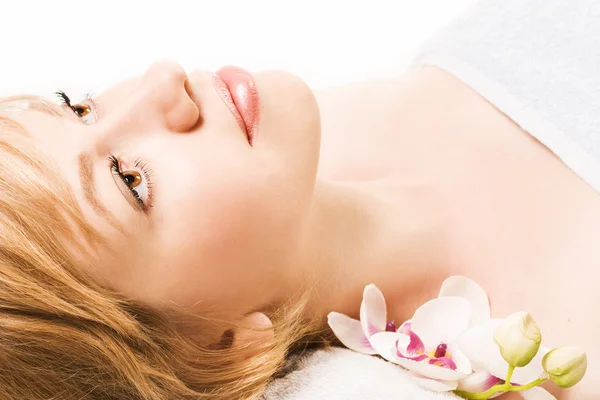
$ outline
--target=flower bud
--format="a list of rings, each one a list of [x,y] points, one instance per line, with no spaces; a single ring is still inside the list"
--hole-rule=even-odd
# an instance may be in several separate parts
[[[542,338],[540,330],[537,324],[529,313],[525,312],[517,312],[504,319],[496,329],[494,333],[494,341],[499,346],[501,354],[504,359],[509,365],[517,367],[523,367],[530,363],[537,353],[541,343]]]
[[[587,367],[587,358],[586,353],[581,349],[576,347],[566,346],[553,349],[544,356],[542,362],[544,370],[548,373],[551,380],[557,385],[562,388],[568,388],[578,383],[584,377]]]

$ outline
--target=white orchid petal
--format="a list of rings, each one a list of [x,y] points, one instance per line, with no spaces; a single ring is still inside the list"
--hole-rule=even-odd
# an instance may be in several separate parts
[[[404,348],[408,346],[409,338],[405,335],[394,332],[380,332],[373,335],[370,339],[371,344],[377,353],[378,354],[388,361],[395,363],[400,358],[397,353],[397,346]]]
[[[472,306],[466,299],[459,297],[441,297],[429,301],[417,309],[411,321],[411,330],[419,335],[428,350],[433,349],[441,343],[447,343],[454,342],[461,332],[468,328],[472,310]]]
[[[524,400],[555,400],[557,398],[544,389],[538,386],[525,391],[519,392],[521,396]]]
[[[472,370],[472,366],[470,361],[468,357],[462,352],[456,344],[450,344],[447,349],[450,354],[452,359],[456,365],[458,371],[468,374],[471,374]]]
[[[490,306],[488,296],[481,286],[478,285],[475,281],[463,276],[451,276],[444,281],[440,290],[439,297],[455,296],[464,298],[470,302],[473,308],[473,309],[470,321],[470,326],[482,323],[490,318]]]
[[[458,382],[456,381],[447,381],[435,380],[424,377],[418,374],[412,372],[408,372],[408,374],[412,380],[419,386],[425,389],[437,392],[443,392],[455,390],[457,388]]]
[[[501,379],[505,380],[507,376],[508,364],[503,358],[498,347],[492,338],[495,330],[503,319],[491,319],[483,323],[470,328],[461,334],[458,340],[458,345],[460,349],[470,360],[475,371],[485,371]],[[542,356],[549,350],[541,347],[539,352],[527,366],[520,368],[516,368],[511,379],[511,383],[526,384],[540,377],[543,373],[543,369],[541,363]]]
[[[387,313],[385,300],[381,291],[373,284],[370,284],[365,287],[363,294],[363,298],[360,309],[360,320],[364,334],[369,338],[374,334],[386,330],[387,318]]]
[[[328,316],[328,324],[338,339],[347,347],[355,351],[367,354],[376,354],[376,352],[373,348],[364,334],[362,328],[360,321],[351,318],[343,314],[332,312]]]
[[[506,379],[508,364],[503,360],[498,347],[493,340],[493,333],[502,320],[500,319],[491,319],[483,323],[470,328],[461,334],[458,340],[458,345],[460,349],[470,360],[475,370],[480,371],[482,370],[502,379]]]
[[[485,371],[479,371],[481,372],[476,372],[462,379],[458,383],[458,390],[472,392],[474,393],[483,392],[496,385],[497,384],[505,382]]]
[[[467,374],[459,371],[430,364],[426,361],[417,361],[401,358],[397,358],[394,362],[411,371],[430,379],[439,380],[452,381],[459,380],[465,377]]]

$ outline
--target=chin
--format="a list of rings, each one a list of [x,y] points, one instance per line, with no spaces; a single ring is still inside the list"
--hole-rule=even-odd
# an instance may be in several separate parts
[[[289,177],[305,180],[315,180],[319,157],[321,130],[321,123],[318,105],[313,92],[305,82],[295,75],[282,71],[267,71],[254,74],[261,103],[260,110],[260,119],[258,133],[254,144],[255,150],[269,152],[275,157],[279,157],[284,160],[287,167],[296,170]]]

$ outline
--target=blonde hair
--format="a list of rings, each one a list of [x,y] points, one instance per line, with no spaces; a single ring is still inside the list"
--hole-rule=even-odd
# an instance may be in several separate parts
[[[37,151],[18,123],[0,114],[0,398],[29,400],[40,399],[141,399],[148,400],[181,399],[257,399],[271,377],[279,371],[290,346],[318,330],[314,321],[303,321],[305,297],[298,297],[272,314],[275,330],[272,340],[257,345],[232,348],[228,346],[212,346],[183,333],[182,325],[196,331],[211,323],[207,318],[182,314],[177,315],[153,309],[124,298],[87,275],[85,263],[95,264],[93,248],[103,240],[86,221],[74,197],[55,166]],[[54,108],[50,103],[23,97],[3,104],[14,104],[16,100],[31,102],[32,107]]]

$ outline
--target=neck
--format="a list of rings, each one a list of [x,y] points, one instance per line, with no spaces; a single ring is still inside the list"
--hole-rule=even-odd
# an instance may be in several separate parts
[[[394,195],[392,201],[377,193],[386,193],[376,183],[335,183],[319,181],[316,186],[313,205],[298,265],[286,286],[286,293],[290,293],[289,289],[311,288],[312,295],[307,312],[320,318],[324,317],[331,311],[338,311],[357,318],[364,287],[370,283],[376,284],[387,298],[389,319],[405,319],[413,312],[413,305],[433,297],[445,275],[442,269],[446,245],[446,239],[443,214],[439,210],[439,204],[433,205],[434,193],[430,190],[404,188],[400,195]]]

